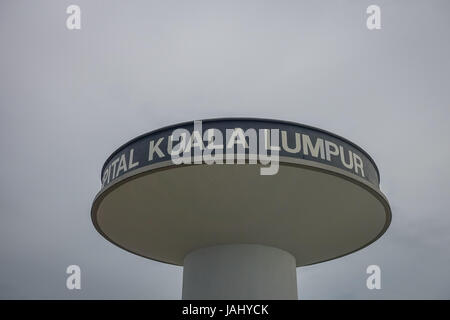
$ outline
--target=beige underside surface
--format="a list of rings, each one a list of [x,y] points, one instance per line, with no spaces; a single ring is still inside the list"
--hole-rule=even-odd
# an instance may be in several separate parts
[[[172,167],[164,170],[151,171],[129,179],[108,189],[96,199],[93,208],[93,220],[98,230],[112,242],[131,252],[153,259],[182,266],[185,255],[195,249],[220,244],[249,243],[273,246],[290,252],[296,259],[297,266],[307,265],[335,258],[355,251],[371,243],[385,231],[390,220],[389,206],[377,189],[338,175],[302,166],[282,165],[278,173],[272,176],[261,176],[258,165],[201,165]]]

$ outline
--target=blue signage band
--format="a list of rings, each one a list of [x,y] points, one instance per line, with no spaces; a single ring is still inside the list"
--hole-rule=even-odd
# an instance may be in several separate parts
[[[367,181],[378,189],[380,179],[378,169],[374,161],[363,149],[346,139],[329,132],[309,126],[292,122],[266,119],[246,118],[219,118],[199,121],[201,126],[201,132],[196,132],[194,121],[169,126],[146,133],[126,143],[119,148],[106,160],[101,172],[102,188],[107,187],[124,175],[128,176],[142,172],[144,168],[152,168],[173,165],[172,157],[174,148],[181,142],[180,136],[175,134],[176,130],[185,132],[188,136],[190,150],[182,150],[190,152],[190,156],[194,156],[198,150],[201,154],[202,149],[214,149],[208,152],[214,156],[219,150],[225,160],[226,153],[239,154],[239,133],[243,134],[247,147],[240,150],[245,154],[247,161],[253,155],[249,146],[249,129],[257,132],[256,139],[260,140],[264,137],[261,132],[268,136],[277,130],[277,141],[271,140],[267,150],[261,150],[261,141],[258,141],[256,153],[263,151],[270,155],[273,144],[279,147],[278,153],[280,164],[316,164],[320,167],[330,167],[341,170],[349,174]],[[215,139],[208,142],[207,133],[211,132]],[[194,131],[201,138],[194,139]],[[195,160],[195,164],[204,163]],[[217,142],[217,137],[223,138]]]

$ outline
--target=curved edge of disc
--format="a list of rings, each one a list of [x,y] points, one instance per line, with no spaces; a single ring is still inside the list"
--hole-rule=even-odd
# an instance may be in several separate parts
[[[378,234],[372,240],[353,250],[340,255],[308,264],[297,265],[297,267],[307,266],[325,262],[342,257],[363,249],[376,241],[386,232],[390,225],[392,220],[392,212],[388,200],[378,187],[357,176],[353,175],[335,167],[307,160],[284,157],[280,157],[280,165],[304,167],[342,178],[359,186],[370,192],[374,197],[380,201],[385,209],[385,213],[386,217],[384,226]],[[127,182],[147,174],[151,174],[157,171],[169,170],[175,167],[185,166],[208,165],[206,164],[188,164],[176,165],[169,161],[159,163],[147,166],[131,172],[122,176],[115,181],[98,192],[95,197],[91,209],[91,220],[96,230],[107,240],[111,243],[128,252],[142,257],[148,259],[164,263],[179,266],[183,265],[164,261],[140,254],[129,249],[111,239],[101,228],[97,221],[97,211],[103,199],[111,192],[123,184]],[[244,164],[248,166],[253,164]]]

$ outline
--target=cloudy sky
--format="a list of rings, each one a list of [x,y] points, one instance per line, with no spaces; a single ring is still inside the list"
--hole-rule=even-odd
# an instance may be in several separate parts
[[[112,151],[135,136],[166,125],[188,120],[229,116],[263,117],[295,121],[332,131],[355,142],[371,154],[380,169],[382,190],[389,199],[393,213],[392,224],[384,236],[369,247],[343,258],[312,266],[297,269],[300,299],[369,299],[450,298],[450,168],[450,72],[449,1],[246,1],[209,0],[205,1],[29,1],[3,0],[0,7],[0,298],[38,299],[61,298],[181,299],[182,268],[145,259],[122,250],[104,239],[95,230],[90,219],[90,208],[95,194],[100,190],[100,167]],[[66,266],[78,264],[82,272],[82,290],[66,290]],[[382,275],[382,290],[368,290],[366,286],[366,267],[372,264],[380,265]],[[73,3],[81,7],[81,30],[67,30],[65,9]],[[372,3],[381,7],[381,30],[369,31],[366,26],[366,9]]]

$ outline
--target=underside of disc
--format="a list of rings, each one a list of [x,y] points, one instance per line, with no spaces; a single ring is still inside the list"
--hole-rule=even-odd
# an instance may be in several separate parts
[[[239,243],[269,245],[288,251],[295,257],[297,266],[308,265],[333,259],[361,249],[376,240],[386,231],[391,219],[389,204],[378,188],[341,170],[310,164],[281,163],[277,175],[260,176],[260,165],[245,164],[241,165],[193,165],[163,166],[157,169],[144,170],[124,178],[102,190],[96,198],[92,210],[92,219],[97,230],[110,241],[131,252],[151,259],[182,266],[184,257],[193,250],[214,245]]]

